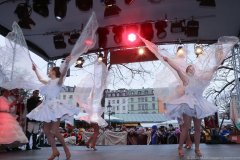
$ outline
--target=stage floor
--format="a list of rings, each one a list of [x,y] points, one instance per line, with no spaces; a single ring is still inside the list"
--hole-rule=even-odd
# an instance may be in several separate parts
[[[98,146],[98,151],[93,151],[86,148],[82,146],[70,146],[71,151],[72,155],[72,160],[175,160],[179,159],[177,153],[177,145],[158,145],[150,146],[142,145],[142,146],[139,145],[135,146]],[[201,144],[201,148],[204,155],[201,159],[208,160],[240,160],[240,145],[235,144],[231,145],[211,145]],[[12,152],[0,153],[0,160],[46,160],[50,153],[50,147],[45,147],[40,150],[30,151],[22,151]],[[198,158],[195,158],[194,149],[189,150],[185,150],[185,157],[182,159],[189,160],[193,160]],[[61,154],[59,160],[65,160],[65,155],[63,149],[60,146],[59,149]]]

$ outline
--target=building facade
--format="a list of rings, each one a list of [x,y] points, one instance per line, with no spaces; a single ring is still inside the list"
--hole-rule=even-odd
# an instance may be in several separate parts
[[[60,93],[59,98],[59,99],[65,103],[66,104],[72,105],[74,106],[78,106],[76,102],[75,100],[74,102],[73,94],[74,96],[75,87],[74,87],[67,86],[63,87]]]
[[[108,107],[106,107],[110,104],[112,106],[111,108],[111,112],[116,114],[123,113],[128,113],[128,90],[126,89],[111,90],[107,89],[106,91],[105,89],[105,113],[109,114]]]
[[[116,114],[128,114],[126,113],[133,114],[149,114],[158,113],[158,101],[156,97],[154,96],[152,88],[144,88],[142,89],[128,89],[108,90],[110,89],[105,90],[105,114],[109,113],[109,110],[107,106],[110,104],[111,108],[111,112],[115,113]]]

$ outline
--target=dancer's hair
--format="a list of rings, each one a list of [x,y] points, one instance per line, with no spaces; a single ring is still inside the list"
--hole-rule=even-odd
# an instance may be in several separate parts
[[[60,69],[59,67],[53,67],[52,70],[53,71],[55,72],[57,78],[60,78],[61,74]]]

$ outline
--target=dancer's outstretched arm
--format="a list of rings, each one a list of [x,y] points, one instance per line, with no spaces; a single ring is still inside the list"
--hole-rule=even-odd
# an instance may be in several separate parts
[[[38,79],[41,83],[46,84],[48,83],[48,81],[43,79],[37,69],[35,64],[32,64],[32,68],[34,72],[35,71],[36,74]]]
[[[177,73],[179,77],[182,81],[184,86],[187,86],[188,84],[188,79],[187,78],[182,72],[169,58],[165,57],[163,57],[163,60],[167,62]]]
[[[66,75],[69,68],[69,63],[71,59],[71,56],[67,56],[69,57],[66,57],[65,61],[64,64],[65,62],[63,70],[61,72],[61,76],[58,82],[59,85],[62,85],[64,81]]]

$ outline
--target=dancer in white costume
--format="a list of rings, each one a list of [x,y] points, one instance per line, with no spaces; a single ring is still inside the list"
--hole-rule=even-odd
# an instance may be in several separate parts
[[[96,17],[94,13],[93,13],[75,45],[72,51],[70,56],[66,58],[65,62],[62,64],[61,69],[58,67],[53,67],[49,73],[50,81],[43,80],[38,72],[35,65],[33,65],[33,70],[35,71],[38,78],[40,82],[46,85],[40,89],[41,94],[45,96],[45,100],[36,108],[27,115],[28,118],[44,122],[43,128],[44,132],[47,136],[49,142],[52,148],[52,154],[49,158],[49,160],[52,160],[59,156],[60,154],[56,146],[54,137],[57,137],[63,146],[66,156],[66,160],[70,160],[71,156],[70,152],[64,141],[63,137],[59,132],[59,126],[61,120],[66,120],[71,122],[73,120],[73,116],[79,114],[79,109],[74,106],[69,106],[65,104],[58,100],[58,97],[68,69],[75,61],[76,63],[77,58],[94,46],[96,41],[95,37],[95,33],[98,27]]]
[[[98,63],[97,60],[94,65],[94,73],[92,74],[88,74],[81,82],[77,87],[75,90],[74,97],[81,107],[86,111],[87,115],[83,116],[80,116],[80,120],[83,120],[91,124],[94,129],[94,133],[93,134],[86,143],[86,147],[89,148],[93,148],[91,149],[96,150],[96,142],[99,134],[99,130],[100,126],[104,127],[108,125],[106,121],[101,117],[104,111],[104,109],[101,105],[101,101],[104,93],[103,93],[106,88],[106,84],[108,72],[106,65],[102,63]]]
[[[166,103],[166,114],[172,119],[178,119],[182,125],[182,133],[181,133],[178,151],[180,157],[184,156],[184,153],[182,149],[185,140],[186,140],[189,127],[190,127],[191,118],[193,118],[194,124],[195,133],[194,137],[195,143],[195,152],[198,157],[202,156],[199,146],[200,140],[200,127],[202,118],[212,115],[217,111],[217,107],[206,100],[202,95],[204,90],[209,84],[216,70],[226,57],[230,56],[232,47],[239,41],[237,37],[221,37],[216,44],[211,45],[203,54],[199,56],[193,64],[189,65],[183,59],[179,58],[172,59],[167,57],[163,50],[158,51],[158,49],[155,45],[148,41],[142,38],[142,39],[150,50],[165,64],[165,68],[157,76],[157,80],[164,78],[167,69],[169,77],[173,78],[161,85],[161,81],[155,82],[154,93],[162,100]],[[167,64],[163,62],[164,60]]]
[[[64,77],[67,71],[67,66],[65,66],[65,68],[61,73],[59,67],[54,67],[49,71],[49,75],[50,79],[49,81],[42,79],[42,78],[39,74],[35,66],[36,65],[33,65],[33,69],[36,73],[37,77],[38,77],[40,82],[41,82],[46,85],[40,88],[40,92],[45,98],[45,100],[40,105],[30,112],[27,116],[29,119],[38,121],[43,122],[43,130],[45,134],[47,137],[48,141],[52,148],[52,155],[47,159],[51,160],[55,158],[55,157],[59,157],[60,154],[56,147],[55,138],[56,136],[61,143],[64,149],[66,156],[67,159],[70,159],[71,155],[69,150],[67,146],[64,141],[64,139],[59,130],[60,121],[69,121],[71,122],[72,117],[77,114],[78,114],[79,110],[74,106],[69,106],[63,103],[59,100],[58,99],[62,85],[64,81]],[[67,61],[64,63],[68,64],[70,60],[70,57],[67,57],[65,61]]]
[[[16,104],[17,102],[17,100],[11,103],[8,100],[10,93],[8,90],[4,89],[2,89],[2,96],[0,96],[0,138],[0,145],[4,145],[14,147],[19,146],[19,144],[24,144],[28,143],[28,140],[19,124],[16,120],[16,116],[15,118],[10,112],[10,108]]]

